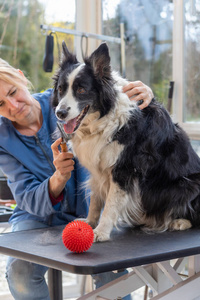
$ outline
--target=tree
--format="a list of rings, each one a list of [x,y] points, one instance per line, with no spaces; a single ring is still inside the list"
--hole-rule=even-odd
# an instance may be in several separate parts
[[[8,0],[10,1],[0,0],[0,56],[11,64],[17,68],[21,69],[33,84],[35,93],[46,89],[52,86],[52,77],[58,65],[58,53],[57,42],[55,39],[54,48],[54,55],[55,61],[53,71],[50,73],[45,73],[42,67],[45,48],[45,40],[46,36],[41,33],[40,26],[43,22],[44,8],[38,0]],[[63,38],[63,34],[57,33],[58,41],[59,45],[63,39],[73,45],[73,37],[67,35]],[[63,22],[63,23],[50,24],[59,27],[72,28],[75,24],[68,24]]]

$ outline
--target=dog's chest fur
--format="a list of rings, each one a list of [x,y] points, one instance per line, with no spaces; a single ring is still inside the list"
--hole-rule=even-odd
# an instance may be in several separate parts
[[[72,141],[73,152],[78,158],[82,165],[90,171],[91,175],[91,182],[95,180],[95,188],[104,198],[107,194],[109,189],[109,184],[112,174],[111,174],[113,167],[116,163],[124,149],[124,145],[120,144],[115,140],[113,138],[117,131],[126,124],[129,117],[129,110],[134,108],[130,106],[130,100],[124,101],[126,97],[125,95],[121,94],[114,109],[107,115],[102,118],[99,118],[99,112],[91,113],[86,116],[73,138]]]
[[[113,136],[118,129],[120,125],[118,120],[111,120],[111,115],[112,113],[100,119],[98,113],[93,113],[88,115],[82,123],[80,127],[77,131],[72,141],[73,143],[73,150],[75,154],[79,159],[82,164],[90,171],[93,176],[99,176],[101,173],[112,169],[113,166],[116,162],[120,155],[123,150],[124,146],[119,144],[117,141],[113,141]]]

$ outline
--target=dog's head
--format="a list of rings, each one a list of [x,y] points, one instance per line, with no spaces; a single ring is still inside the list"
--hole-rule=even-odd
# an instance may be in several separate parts
[[[54,89],[52,102],[57,118],[65,123],[64,128],[67,133],[72,133],[76,131],[83,119],[88,113],[98,111],[101,117],[108,113],[114,104],[115,98],[115,92],[113,88],[113,80],[111,74],[109,50],[105,43],[101,44],[91,55],[91,56],[85,59],[84,63],[79,63],[75,55],[69,52],[65,43],[63,41],[62,46],[63,50],[61,63],[59,69],[54,77]]]

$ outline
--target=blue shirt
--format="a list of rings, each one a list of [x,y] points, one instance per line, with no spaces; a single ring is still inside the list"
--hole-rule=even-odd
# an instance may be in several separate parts
[[[55,170],[53,164],[53,157],[51,147],[53,142],[52,135],[56,127],[56,118],[53,110],[51,106],[50,100],[52,88],[42,93],[32,95],[40,103],[43,117],[43,124],[36,136],[26,136],[19,133],[14,127],[11,121],[0,115],[0,167],[8,179],[8,184],[16,201],[17,205],[9,222],[16,222],[27,219],[32,219],[40,221],[52,226],[64,224],[78,217],[86,218],[88,211],[88,199],[86,191],[82,187],[83,182],[88,179],[88,172],[79,163],[75,158],[75,169],[72,173],[70,180],[68,181],[64,190],[64,199],[54,207],[51,202],[48,191],[48,182]]]

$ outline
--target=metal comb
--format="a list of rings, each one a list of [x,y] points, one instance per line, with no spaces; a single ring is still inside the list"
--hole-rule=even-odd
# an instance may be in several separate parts
[[[62,139],[61,146],[62,153],[63,152],[67,152],[67,145],[66,145],[68,141],[72,138],[72,134],[67,134],[64,129],[63,126],[64,125],[60,122],[57,122],[57,126],[60,131]]]

